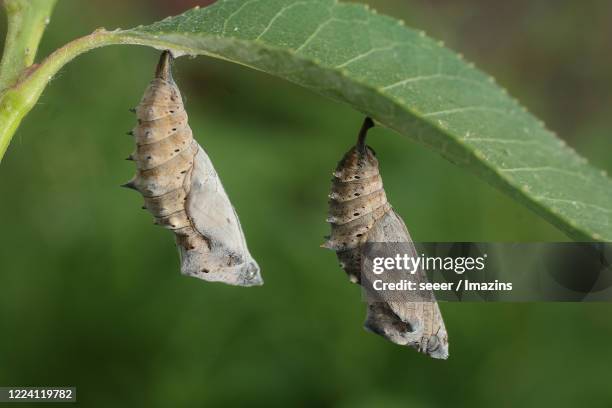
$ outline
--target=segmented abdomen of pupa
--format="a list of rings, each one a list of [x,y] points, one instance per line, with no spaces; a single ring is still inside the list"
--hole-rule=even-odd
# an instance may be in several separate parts
[[[247,286],[258,285],[262,283],[257,264],[249,254],[238,218],[206,153],[193,138],[180,92],[171,75],[171,54],[167,51],[162,54],[154,78],[149,85],[135,111],[139,123],[131,133],[135,138],[136,148],[129,158],[137,164],[137,175],[124,186],[140,191],[144,198],[144,207],[155,217],[155,224],[174,231],[181,256],[181,270],[184,274],[212,281],[219,281],[234,285]]]
[[[145,207],[155,216],[155,223],[173,230],[178,234],[186,233],[190,225],[185,206],[195,157],[199,146],[193,138],[179,89],[169,78],[157,76],[151,82],[136,109],[138,124],[132,132],[136,145],[136,151],[129,156],[137,164],[137,175],[127,184],[140,192],[144,196]]]
[[[336,251],[337,256],[341,266],[346,272],[353,283],[360,283],[361,255],[361,246],[367,241],[368,233],[375,223],[391,210],[384,191],[377,160],[374,153],[369,147],[357,145],[347,152],[339,163],[333,175],[331,192],[329,196],[329,212],[327,220],[331,225],[331,235],[323,247]],[[361,132],[366,132],[372,123],[366,121]]]

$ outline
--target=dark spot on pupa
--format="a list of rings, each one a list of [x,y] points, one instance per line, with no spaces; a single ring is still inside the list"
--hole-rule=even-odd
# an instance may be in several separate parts
[[[358,180],[359,178],[360,180],[360,176],[354,176],[354,179]]]
[[[209,270],[205,268],[204,268],[200,271],[204,273],[209,273]]]
[[[360,197],[360,193],[355,193],[354,196],[358,197],[359,195]]]
[[[408,323],[404,322],[400,322],[394,321],[393,323],[392,321],[392,326],[398,331],[401,333],[413,332],[411,325]]]
[[[176,153],[180,152],[180,149],[175,149],[174,152]]]
[[[353,216],[355,216],[355,217],[360,215],[360,213],[354,213]]]
[[[231,224],[231,220],[228,218],[226,218],[227,223],[230,224]]]
[[[146,156],[148,157],[145,159],[150,160],[152,159],[152,156]]]
[[[181,170],[181,174],[186,174],[187,170],[183,170],[182,172]]]
[[[357,234],[356,233],[356,237],[361,237],[364,235],[361,233]]]

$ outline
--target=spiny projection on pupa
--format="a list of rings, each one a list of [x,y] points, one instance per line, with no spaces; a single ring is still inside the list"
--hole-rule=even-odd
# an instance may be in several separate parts
[[[249,253],[239,219],[206,152],[193,138],[180,92],[171,75],[172,54],[168,51],[161,54],[154,78],[146,90],[139,105],[134,110],[137,116],[137,125],[130,133],[135,138],[136,150],[128,158],[136,163],[137,169],[135,177],[124,186],[138,191],[144,196],[144,206],[153,216],[156,224],[173,231],[181,260],[181,272],[185,275],[196,277],[208,281],[223,282],[231,285],[250,286],[263,284],[258,265]]]
[[[329,216],[327,220],[331,225],[331,235],[323,247],[336,251],[341,266],[348,275],[351,282],[362,284],[362,274],[364,247],[368,244],[389,243],[388,250],[400,248],[403,252],[416,257],[417,253],[409,233],[401,217],[393,210],[386,197],[375,152],[366,143],[367,131],[375,125],[370,118],[366,118],[360,132],[356,145],[347,152],[339,163],[333,175],[329,206]],[[365,328],[397,344],[409,346],[434,358],[444,359],[448,358],[448,337],[438,305],[432,292],[431,301],[419,302],[377,301],[368,298]],[[415,278],[421,281],[427,281],[425,274],[421,269]],[[389,253],[384,256],[394,257],[397,252]]]

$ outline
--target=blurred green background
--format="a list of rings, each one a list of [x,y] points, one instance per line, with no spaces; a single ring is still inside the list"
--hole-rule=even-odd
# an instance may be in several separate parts
[[[229,287],[180,276],[172,234],[152,225],[152,216],[140,209],[142,197],[118,186],[133,176],[133,164],[123,160],[133,149],[132,139],[123,134],[134,126],[134,117],[127,109],[136,105],[152,75],[158,54],[150,48],[116,46],[91,52],[72,62],[53,80],[33,112],[25,119],[0,167],[0,212],[3,216],[0,240],[0,386],[76,385],[81,407],[252,406],[416,407],[611,406],[612,304],[441,304],[450,338],[450,360],[436,361],[362,330],[365,313],[358,286],[350,285],[331,251],[318,248],[329,228],[325,221],[330,172],[354,140],[362,116],[350,109],[267,75],[203,57],[177,60],[175,68],[196,137],[208,151],[241,218],[252,254],[261,265],[266,286],[250,289]],[[534,1],[492,2],[484,0],[369,0],[370,5],[436,37],[492,75],[594,165],[612,172],[611,156],[612,56],[610,49],[612,4],[608,1]],[[566,241],[560,232],[472,175],[413,142],[384,129],[374,129],[369,142],[377,150],[388,195],[418,241]],[[97,27],[116,28],[145,24],[192,6],[198,1],[91,1],[60,0],[41,47],[40,56]]]

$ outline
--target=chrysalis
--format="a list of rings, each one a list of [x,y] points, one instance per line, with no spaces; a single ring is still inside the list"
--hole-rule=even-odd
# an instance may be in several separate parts
[[[331,224],[331,235],[323,247],[335,250],[342,267],[353,283],[361,283],[362,251],[364,245],[368,243],[396,243],[407,253],[417,256],[413,242],[402,219],[392,208],[387,200],[374,151],[365,144],[367,132],[375,124],[367,117],[360,132],[357,145],[347,152],[338,165],[333,177],[329,205],[329,217],[327,221]],[[432,357],[444,359],[448,358],[448,344],[447,333],[437,304],[432,296],[433,302],[369,302],[365,328],[399,345],[408,345]],[[422,270],[416,278],[421,281],[428,280]],[[395,252],[387,255],[393,257]]]
[[[238,217],[207,154],[193,138],[179,90],[172,78],[171,71],[172,55],[166,50],[161,56],[154,78],[148,87],[139,105],[135,110],[138,121],[136,128],[131,132],[136,141],[136,151],[127,159],[135,161],[137,168],[136,176],[124,186],[140,191],[144,198],[144,206],[155,218],[155,223],[174,232],[181,259],[181,272],[186,275],[233,285],[250,286],[263,284],[258,265],[250,255]]]

